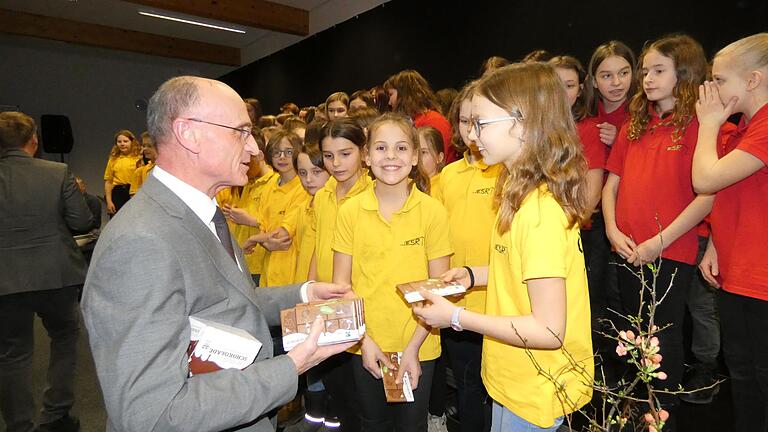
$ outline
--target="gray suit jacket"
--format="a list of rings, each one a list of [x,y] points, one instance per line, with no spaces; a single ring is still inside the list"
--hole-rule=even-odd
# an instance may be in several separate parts
[[[72,175],[65,164],[33,158],[21,150],[11,150],[0,156],[0,257],[0,295],[53,289],[82,284],[85,279],[86,263],[70,232],[86,229],[92,225],[93,219],[81,193],[75,183]]]
[[[279,311],[300,302],[299,286],[255,289],[249,274],[242,272],[209,229],[182,200],[151,175],[140,190],[105,228],[96,246],[84,290],[82,308],[93,354],[109,417],[107,431],[214,431],[237,427],[250,431],[274,431],[274,424],[266,413],[292,399],[297,391],[297,374],[292,360],[286,356],[274,357],[268,325],[279,325]],[[190,332],[188,319],[191,315],[246,330],[264,344],[255,362],[244,370],[224,370],[188,378],[187,354]],[[233,240],[233,247],[243,263],[242,251]]]

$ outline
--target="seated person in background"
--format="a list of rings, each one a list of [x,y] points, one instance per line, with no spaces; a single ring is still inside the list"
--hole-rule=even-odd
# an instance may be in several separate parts
[[[98,197],[87,192],[87,183],[81,178],[75,175],[75,181],[79,189],[83,195],[86,203],[93,217],[93,223],[89,228],[82,232],[78,231],[72,232],[75,234],[85,234],[101,227],[102,217],[102,205],[101,201]]]

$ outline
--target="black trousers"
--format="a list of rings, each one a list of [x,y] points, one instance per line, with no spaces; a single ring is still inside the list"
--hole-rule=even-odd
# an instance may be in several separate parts
[[[9,432],[31,430],[33,426],[32,363],[34,314],[39,315],[51,339],[46,388],[43,395],[43,404],[40,423],[50,423],[68,414],[74,403],[74,381],[79,331],[79,314],[77,308],[77,297],[78,285],[57,289],[19,293],[0,296],[0,409]]]
[[[130,189],[130,185],[129,184],[125,185],[114,185],[112,192],[112,201],[115,207],[116,212],[120,210],[121,207],[127,203],[130,198],[130,194],[129,193]]]
[[[768,428],[768,301],[738,295],[720,290],[718,294],[718,307],[720,314],[723,354],[729,371],[734,413],[733,431],[746,431],[765,432]]]
[[[490,406],[487,393],[480,375],[482,351],[483,335],[469,331],[457,332],[451,329],[442,329],[443,341],[457,388],[458,411],[462,432],[484,432],[490,430]]]
[[[387,403],[382,381],[373,377],[368,371],[363,368],[361,355],[354,355],[351,361],[352,375],[360,409],[361,432],[426,432],[429,400],[435,361],[421,361],[422,374],[419,380],[418,388],[414,390],[414,402],[398,403]]]
[[[660,353],[663,358],[660,369],[668,375],[665,381],[653,380],[652,384],[654,388],[676,390],[682,381],[684,366],[683,322],[690,283],[695,271],[695,266],[672,260],[664,259],[659,267],[658,275],[655,282],[657,301],[661,299],[668,287],[670,287],[663,301],[655,309],[654,323],[660,328],[666,325],[671,326],[656,334],[660,344]],[[647,266],[634,267],[616,254],[616,262],[630,266],[633,272],[621,265],[618,270],[620,293],[624,315],[643,316],[643,323],[648,323],[648,306],[651,300],[647,289],[643,295],[644,307],[640,310],[640,293],[643,287],[637,275],[642,269],[648,290],[653,286],[653,274]],[[674,431],[676,419],[674,411],[679,404],[677,396],[671,395],[658,395],[662,406],[670,412],[670,419],[665,426],[664,431]],[[628,323],[615,321],[618,329],[628,329]],[[629,370],[633,377],[636,370],[634,366],[630,366]]]

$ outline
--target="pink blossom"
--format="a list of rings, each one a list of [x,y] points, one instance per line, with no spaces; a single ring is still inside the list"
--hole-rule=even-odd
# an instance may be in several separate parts
[[[623,356],[627,355],[628,351],[625,345],[621,342],[619,342],[616,348],[616,352],[619,356]]]
[[[667,375],[665,372],[661,371],[660,371],[656,374],[656,378],[660,380],[665,380],[667,379]]]
[[[653,425],[649,425],[648,427],[648,431],[651,432],[658,432],[657,428]]]
[[[627,331],[626,332],[626,338],[628,341],[632,341],[636,338],[635,337],[634,333],[630,330],[629,330]]]
[[[661,409],[658,414],[661,420],[666,422],[668,419],[670,414],[669,413],[669,412],[663,409]]]
[[[651,361],[655,364],[660,364],[663,358],[661,354],[653,354],[655,355],[651,356]]]
[[[646,413],[645,415],[644,413],[643,420],[646,422],[651,424],[655,423],[655,420],[651,413]]]
[[[659,342],[658,338],[654,336],[650,340],[650,346],[655,348],[659,346]]]

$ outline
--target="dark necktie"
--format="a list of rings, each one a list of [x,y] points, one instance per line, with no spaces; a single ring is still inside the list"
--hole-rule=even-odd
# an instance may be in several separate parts
[[[232,242],[230,234],[229,228],[224,215],[220,208],[217,205],[213,218],[213,223],[214,223],[217,235],[220,241],[231,258],[237,263],[232,245]]]

